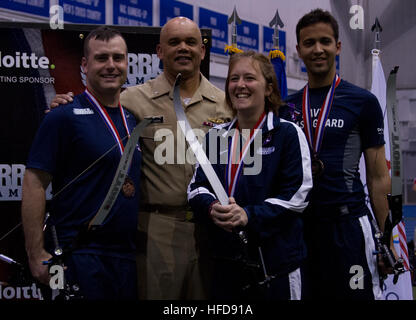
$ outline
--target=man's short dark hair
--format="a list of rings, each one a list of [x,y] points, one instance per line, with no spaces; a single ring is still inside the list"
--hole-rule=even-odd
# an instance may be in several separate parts
[[[124,38],[121,33],[117,30],[106,26],[101,26],[91,31],[85,39],[84,44],[83,50],[84,52],[84,57],[88,58],[89,50],[89,42],[91,39],[104,41],[108,41],[113,38],[119,36],[126,42]]]
[[[300,30],[314,24],[321,22],[329,24],[333,30],[335,41],[338,42],[339,34],[339,28],[338,23],[334,17],[327,11],[318,8],[313,10],[309,13],[303,16],[298,22],[296,28],[296,32],[297,42],[299,45],[300,35]]]

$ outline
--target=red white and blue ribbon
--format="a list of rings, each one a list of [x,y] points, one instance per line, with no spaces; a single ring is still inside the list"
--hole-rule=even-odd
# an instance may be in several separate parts
[[[318,154],[321,146],[324,134],[325,127],[332,105],[334,97],[335,88],[340,84],[341,78],[337,75],[336,75],[329,90],[322,106],[319,113],[316,127],[315,132],[313,128],[311,111],[309,93],[309,85],[307,84],[304,88],[303,92],[302,109],[302,115],[304,123],[304,131],[311,148],[314,152],[314,154]]]
[[[400,252],[399,256],[403,259],[403,263],[406,270],[410,270],[409,256],[408,252],[407,243],[407,239],[405,230],[405,226],[403,220],[397,224],[398,238],[399,238],[398,243],[400,248]],[[393,242],[396,243],[395,237],[393,234]]]
[[[121,155],[124,151],[124,146],[122,142],[122,139],[119,134],[117,129],[106,110],[87,88],[84,92],[87,98],[98,112],[114,138],[117,142],[119,149]],[[124,126],[129,137],[130,137],[130,133],[127,124],[126,117],[124,111],[119,101],[118,106],[120,111]]]
[[[228,193],[229,197],[233,197],[237,183],[244,165],[243,160],[246,154],[249,149],[251,144],[254,140],[257,134],[262,131],[261,129],[265,122],[266,118],[266,113],[263,113],[258,121],[252,130],[250,130],[250,137],[245,142],[241,150],[237,150],[240,143],[240,135],[238,126],[238,122],[237,122],[235,130],[230,146],[231,152],[228,152],[227,178],[228,184]]]

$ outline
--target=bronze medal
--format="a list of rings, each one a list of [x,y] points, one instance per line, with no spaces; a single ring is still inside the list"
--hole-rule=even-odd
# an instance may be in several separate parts
[[[130,198],[134,196],[135,194],[135,187],[132,179],[128,176],[126,176],[124,183],[122,187],[122,192],[125,197]]]
[[[313,178],[314,178],[318,177],[322,175],[324,171],[324,166],[323,162],[319,159],[317,158],[313,158],[312,161],[311,166],[312,164],[312,174]]]

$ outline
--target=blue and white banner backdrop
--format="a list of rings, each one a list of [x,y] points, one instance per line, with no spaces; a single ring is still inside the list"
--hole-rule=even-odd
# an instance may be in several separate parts
[[[153,26],[153,0],[119,0],[113,2],[113,23],[116,25],[139,26]]]
[[[6,0],[2,0],[0,3],[0,7],[3,8],[12,10],[20,12],[28,13],[45,17],[49,17],[49,13],[50,1],[48,0],[38,1]]]
[[[59,5],[63,7],[64,15],[64,21],[67,22],[77,23],[84,24],[105,24],[106,1],[93,0],[89,1],[67,0],[59,0]]]
[[[181,16],[183,16],[193,20],[193,6],[179,1],[167,0],[160,0],[160,26],[163,26],[166,22],[174,17]]]
[[[202,8],[199,8],[199,28],[207,28],[212,30],[212,38],[211,53],[214,53],[223,55],[227,55],[224,49],[228,42],[228,25],[227,21],[228,19],[227,15],[223,14],[213,11]]]
[[[237,42],[238,48],[244,51],[252,50],[259,51],[259,25],[249,22],[242,20],[242,23],[239,25],[237,25]]]

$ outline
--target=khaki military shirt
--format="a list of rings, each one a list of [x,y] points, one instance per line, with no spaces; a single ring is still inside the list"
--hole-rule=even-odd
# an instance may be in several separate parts
[[[142,164],[141,187],[141,205],[185,206],[187,202],[187,187],[193,175],[195,159],[192,154],[178,125],[173,103],[173,89],[163,73],[155,79],[147,81],[145,84],[126,88],[121,95],[121,104],[134,114],[138,121],[151,116],[163,116],[163,123],[154,123],[149,125],[141,136]],[[214,86],[201,74],[201,82],[199,88],[187,104],[183,103],[185,113],[192,128],[203,130],[199,133],[206,133],[211,127],[206,122],[216,122],[216,119],[228,120],[232,118],[231,112],[225,108],[225,97],[224,92]]]

